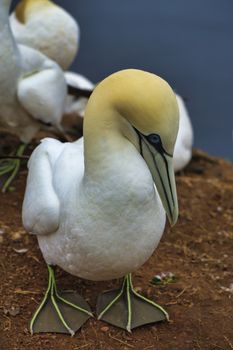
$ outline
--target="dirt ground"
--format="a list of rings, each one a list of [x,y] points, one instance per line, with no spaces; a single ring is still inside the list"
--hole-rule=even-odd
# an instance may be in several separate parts
[[[28,329],[28,323],[40,300],[47,285],[47,269],[39,250],[36,238],[26,234],[21,223],[21,208],[26,176],[26,166],[14,184],[15,189],[9,193],[0,195],[0,342],[0,350],[111,350],[115,349],[155,350],[233,350],[233,288],[229,288],[233,282],[233,222],[232,218],[233,204],[233,165],[223,160],[211,157],[199,151],[195,151],[193,160],[186,170],[177,176],[178,195],[180,208],[179,222],[172,229],[168,226],[159,247],[147,263],[134,274],[134,284],[140,292],[164,306],[170,315],[171,321],[135,329],[131,334],[94,319],[89,320],[73,338],[67,335],[46,334],[30,336]],[[95,283],[79,279],[58,269],[57,274],[58,286],[62,289],[76,289],[84,296],[94,310],[98,293],[119,286],[119,281]],[[174,274],[174,283],[152,284],[151,281],[154,276],[168,271]]]

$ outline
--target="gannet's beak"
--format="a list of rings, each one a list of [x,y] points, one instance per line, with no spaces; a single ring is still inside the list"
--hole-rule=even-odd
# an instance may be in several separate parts
[[[163,205],[168,217],[170,224],[174,226],[178,218],[178,205],[176,189],[175,176],[173,166],[173,157],[166,152],[160,144],[156,146],[149,142],[147,138],[142,134],[138,132],[138,135],[140,139],[140,148],[141,154],[146,162],[156,186]]]

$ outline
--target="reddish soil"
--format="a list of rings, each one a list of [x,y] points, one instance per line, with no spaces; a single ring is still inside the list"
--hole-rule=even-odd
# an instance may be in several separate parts
[[[22,171],[14,184],[15,190],[6,194],[0,194],[0,274],[1,278],[0,291],[0,350],[111,350],[115,349],[162,350],[233,350],[233,291],[229,288],[233,280],[233,223],[232,219],[233,203],[233,166],[226,161],[195,151],[192,162],[185,171],[177,176],[180,216],[178,223],[174,228],[167,228],[159,247],[150,259],[134,276],[134,285],[145,295],[163,305],[170,314],[171,321],[135,329],[131,334],[93,319],[89,320],[73,338],[67,335],[46,334],[30,336],[28,329],[28,323],[43,294],[47,283],[47,269],[39,250],[36,238],[26,234],[21,223],[21,208],[26,176],[26,167]],[[119,281],[95,283],[79,279],[58,269],[57,280],[60,289],[76,289],[84,296],[94,310],[98,293],[119,286]],[[177,279],[175,283],[157,286],[151,283],[153,276],[164,272],[173,272]]]

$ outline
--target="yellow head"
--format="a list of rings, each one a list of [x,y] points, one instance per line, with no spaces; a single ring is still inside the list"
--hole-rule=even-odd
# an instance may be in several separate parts
[[[15,13],[17,18],[21,23],[25,23],[27,19],[30,15],[32,13],[36,13],[45,8],[56,6],[52,1],[48,0],[21,0],[19,4],[16,6]]]
[[[99,132],[91,126],[92,115],[96,115],[95,124],[100,123],[100,118],[102,121],[101,127],[109,130],[114,129],[116,133],[121,132],[128,140],[134,144],[146,162],[152,176],[169,219],[172,224],[176,222],[178,215],[178,207],[174,174],[172,157],[179,126],[179,111],[175,95],[169,84],[159,77],[150,73],[133,69],[120,71],[114,74],[102,81],[97,87],[93,93],[89,101],[86,112],[86,121],[84,118],[84,129],[92,129],[89,135],[92,136],[94,132]]]
[[[104,80],[98,85],[93,94],[93,99],[97,95],[104,95],[102,99],[105,104],[106,99],[113,109],[126,120],[135,128],[144,135],[159,134],[161,138],[164,148],[169,153],[172,155],[179,125],[179,112],[175,94],[167,82],[154,74],[139,70],[133,69],[128,69],[113,74]]]

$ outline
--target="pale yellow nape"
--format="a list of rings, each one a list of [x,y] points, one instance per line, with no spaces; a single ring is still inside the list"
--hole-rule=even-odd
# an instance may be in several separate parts
[[[90,127],[89,122],[98,125],[95,131],[101,127],[105,128],[112,123],[116,129],[120,117],[124,118],[134,127],[144,135],[155,133],[160,135],[167,152],[173,153],[174,146],[179,126],[179,111],[176,97],[172,89],[168,83],[157,75],[140,70],[134,69],[127,69],[113,74],[104,80],[97,86],[92,95],[87,106],[86,113],[84,120],[84,129],[88,133]]]
[[[16,7],[15,11],[17,19],[22,23],[25,23],[27,19],[30,15],[32,13],[37,13],[35,12],[42,10],[40,9],[56,6],[52,1],[48,0],[21,0],[19,4]]]

